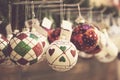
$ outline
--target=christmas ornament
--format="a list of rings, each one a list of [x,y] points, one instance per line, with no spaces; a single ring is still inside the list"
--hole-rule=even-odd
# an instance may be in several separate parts
[[[52,43],[51,44],[48,48],[46,52],[46,57],[48,61],[49,64],[52,68],[53,69],[57,71],[61,71],[60,72],[71,70],[69,69],[74,68],[72,67],[76,64],[78,56],[76,48],[70,41],[64,40],[57,40]]]
[[[103,30],[103,34],[101,31],[100,39],[101,37],[101,42],[100,40],[101,46],[101,51],[97,54],[94,56],[101,62],[107,63],[112,61],[115,60],[118,54],[118,49],[115,45],[109,38],[107,33],[106,30]]]
[[[8,49],[10,53],[10,59],[16,64],[24,66],[25,65],[30,65],[38,62],[43,54],[43,47],[39,37],[33,33],[31,32],[29,32],[25,31],[27,32],[22,32],[15,35],[10,41]]]
[[[49,64],[52,68],[53,69],[57,71],[62,72],[67,71],[74,67],[77,61],[78,55],[76,48],[73,44],[73,43],[70,42],[70,39],[72,31],[72,26],[71,22],[64,20],[63,20],[61,25],[61,29],[57,29],[59,30],[57,32],[55,31],[54,33],[59,33],[60,31],[60,37],[58,34],[57,37],[59,37],[59,40],[56,40],[52,43],[51,44],[48,48],[46,52],[46,58]]]
[[[98,43],[98,34],[96,30],[93,25],[86,23],[79,23],[81,24],[77,25],[78,26],[74,28],[76,29],[74,29],[72,34],[71,41],[76,47],[77,49],[86,53],[88,53],[94,50],[96,47]]]
[[[4,62],[8,56],[7,50],[8,42],[7,38],[5,38],[1,33],[0,36],[0,64]]]

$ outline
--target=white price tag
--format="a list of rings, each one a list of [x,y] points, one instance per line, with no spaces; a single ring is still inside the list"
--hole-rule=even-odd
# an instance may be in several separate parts
[[[61,29],[60,38],[61,39],[67,40],[70,41],[71,37],[72,31],[67,30],[65,29]]]
[[[43,20],[41,25],[46,28],[49,29],[51,28],[53,22],[46,17],[43,19]]]
[[[68,29],[66,30],[72,31],[72,23],[69,21],[63,20],[61,26],[63,29]]]

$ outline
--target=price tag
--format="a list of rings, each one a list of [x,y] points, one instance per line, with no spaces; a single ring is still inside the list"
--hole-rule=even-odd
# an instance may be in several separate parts
[[[41,25],[46,28],[49,29],[51,28],[53,22],[46,17],[43,19],[43,20]]]
[[[61,25],[61,29],[60,38],[61,39],[69,40],[69,42],[71,37],[72,31],[72,23],[68,21],[64,20],[63,20]]]
[[[63,20],[61,26],[61,28],[71,31],[72,31],[72,23],[69,21]]]
[[[67,40],[70,41],[71,37],[72,31],[67,30],[65,29],[61,29],[60,38],[61,39]]]

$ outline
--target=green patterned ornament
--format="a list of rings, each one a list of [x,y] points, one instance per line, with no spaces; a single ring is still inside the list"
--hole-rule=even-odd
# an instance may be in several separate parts
[[[46,57],[49,64],[52,68],[54,70],[61,72],[67,71],[74,67],[76,63],[78,58],[78,54],[76,48],[70,41],[64,40],[57,40],[53,42],[48,48],[46,52]]]
[[[9,56],[10,54],[10,58],[15,64],[22,65],[30,65],[36,63],[40,60],[42,55],[43,55],[43,47],[42,42],[38,36],[39,35],[37,35],[32,32],[23,32],[19,33],[10,40],[9,46],[8,48],[10,49],[8,49],[10,53]]]

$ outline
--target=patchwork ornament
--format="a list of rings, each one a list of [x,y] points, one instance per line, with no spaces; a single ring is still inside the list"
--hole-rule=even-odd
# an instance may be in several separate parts
[[[94,50],[96,47],[98,43],[99,39],[98,38],[98,34],[96,30],[97,30],[93,25],[86,23],[82,23],[80,24],[76,27],[75,28],[73,31],[71,38],[71,41],[76,47],[79,51],[84,51],[82,52],[88,53]]]
[[[76,63],[78,58],[78,54],[76,48],[70,41],[64,40],[57,40],[52,43],[51,44],[48,48],[46,52],[46,57],[49,64],[52,68],[54,70],[61,72],[67,71],[74,67]]]
[[[36,63],[40,60],[42,55],[43,55],[43,47],[41,39],[35,34],[31,32],[23,32],[16,34],[16,36],[11,39],[9,45],[8,49],[10,53],[9,56],[10,54],[10,59],[16,64],[24,66],[26,65],[30,65]]]
[[[4,37],[1,33],[0,36],[0,64],[4,63],[4,62],[8,56],[7,48],[8,44],[8,41],[6,37]]]

